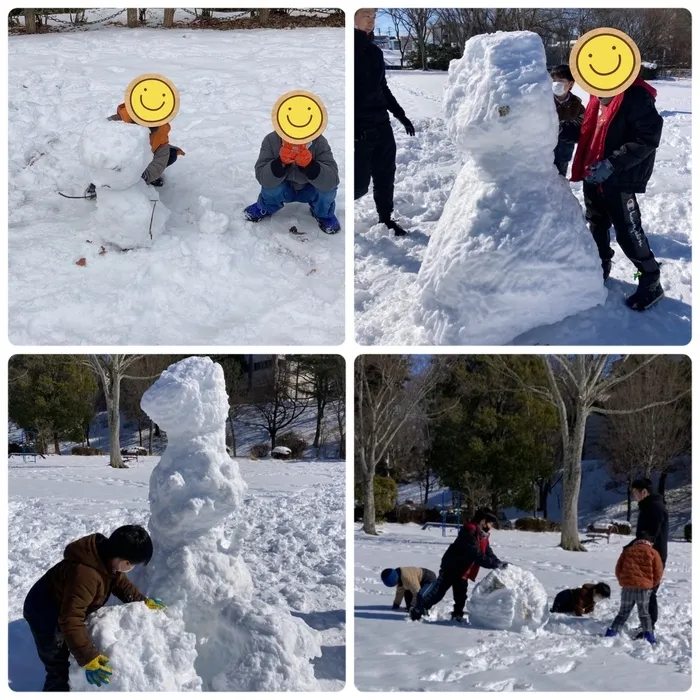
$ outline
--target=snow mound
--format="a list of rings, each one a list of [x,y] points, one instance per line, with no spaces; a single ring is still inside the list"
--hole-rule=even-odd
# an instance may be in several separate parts
[[[80,160],[88,170],[90,181],[98,187],[108,187],[115,190],[124,190],[136,183],[153,158],[151,150],[148,129],[139,125],[103,119],[88,122],[81,136],[78,147]]]
[[[198,226],[201,233],[213,235],[221,235],[228,229],[230,221],[228,216],[223,213],[214,211],[212,205],[212,200],[203,196],[199,196],[199,202],[203,211],[198,223]]]
[[[110,684],[99,688],[100,692],[145,692],[154,690],[179,692],[184,691],[202,691],[202,682],[195,670],[195,660],[197,656],[195,635],[186,631],[181,609],[173,607],[160,611],[151,611],[142,602],[102,608],[88,618],[88,630],[97,648],[110,659],[110,666],[113,670]],[[83,670],[72,660],[70,679],[71,689],[75,691],[93,690],[94,686],[88,684]]]
[[[161,235],[170,216],[170,212],[160,201],[155,188],[148,186],[139,176],[138,181],[127,189],[119,190],[103,187],[97,189],[96,210],[94,219],[99,235],[104,241],[125,249],[140,247],[150,247],[155,239]]]
[[[541,628],[548,620],[548,603],[546,589],[531,572],[510,565],[505,569],[492,571],[474,587],[468,606],[470,626],[519,632],[525,629],[535,630]]]
[[[579,204],[566,179],[560,176],[553,165],[553,150],[557,142],[558,124],[542,40],[533,32],[498,32],[471,38],[466,43],[463,58],[451,62],[443,102],[450,137],[464,153],[465,162],[430,240],[417,279],[419,302],[414,321],[425,328],[431,344],[505,344],[532,328],[557,322],[606,301],[599,257]]]

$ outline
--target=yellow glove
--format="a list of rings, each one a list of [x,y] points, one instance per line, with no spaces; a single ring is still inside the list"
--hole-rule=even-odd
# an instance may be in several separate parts
[[[152,610],[157,610],[164,609],[166,606],[161,600],[157,599],[148,598],[145,603],[148,608]]]
[[[112,669],[106,664],[109,664],[109,658],[103,655],[99,655],[83,667],[88,683],[99,687],[103,684],[109,684],[112,673]]]

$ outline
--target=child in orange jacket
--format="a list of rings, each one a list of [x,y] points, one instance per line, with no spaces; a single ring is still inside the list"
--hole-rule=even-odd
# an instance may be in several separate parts
[[[643,637],[651,644],[656,644],[649,608],[649,602],[652,591],[660,584],[663,574],[663,564],[657,551],[652,548],[654,538],[644,533],[630,545],[624,548],[618,560],[615,573],[622,590],[620,610],[606,633],[605,637],[614,637],[624,625],[636,604],[643,633]]]

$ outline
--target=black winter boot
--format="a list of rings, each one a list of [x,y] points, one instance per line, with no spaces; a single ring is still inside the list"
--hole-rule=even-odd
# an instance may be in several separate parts
[[[406,236],[407,232],[394,220],[390,218],[385,219],[380,219],[380,223],[384,224],[387,228],[394,231],[394,236]]]
[[[664,297],[664,291],[661,285],[659,272],[651,273],[640,273],[637,291],[625,300],[626,305],[631,309],[640,312],[648,309],[654,305]]]
[[[609,277],[611,270],[612,264],[612,260],[607,259],[609,260],[603,260],[602,262],[603,276],[604,281],[606,281]]]

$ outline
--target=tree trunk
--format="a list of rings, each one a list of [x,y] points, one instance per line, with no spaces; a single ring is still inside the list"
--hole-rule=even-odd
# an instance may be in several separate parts
[[[560,547],[569,551],[587,551],[580,543],[578,529],[578,504],[581,482],[582,467],[581,463],[585,434],[586,420],[588,413],[583,406],[578,405],[573,409],[574,413],[572,426],[562,426],[562,430],[570,430],[564,455],[563,492],[562,526]]]
[[[149,440],[148,453],[150,457],[153,453],[153,428],[154,424],[152,420],[150,421],[149,430]]]
[[[138,23],[138,12],[137,8],[128,8],[127,11],[127,25],[129,28],[133,28],[137,27]]]
[[[90,422],[87,422],[85,426],[85,434],[86,446],[90,447],[90,441],[89,443],[90,437]]]
[[[229,416],[229,420],[231,431],[232,446],[233,457],[237,457],[237,448],[233,418],[230,414]]]
[[[142,431],[142,422],[140,418],[138,421],[139,445],[141,447],[143,446]]]
[[[161,432],[160,428],[158,424],[154,424],[155,430],[155,437],[159,437],[158,438],[161,436]]]
[[[269,18],[270,12],[269,7],[264,9],[258,9],[259,17],[259,21],[262,26],[267,26],[269,22]]]
[[[108,424],[110,436],[110,466],[114,468],[126,468],[120,452],[120,382],[112,377],[112,385],[110,395],[106,396],[108,407]]]
[[[28,34],[33,34],[37,32],[36,11],[33,9],[24,9],[25,23],[25,32]]]
[[[341,431],[340,435],[339,446],[339,459],[346,459],[346,440],[345,433]]]
[[[668,475],[666,471],[665,471],[660,474],[658,484],[658,491],[662,498],[665,504],[665,494],[667,477]]]
[[[376,519],[373,480],[371,477],[363,476],[362,484],[363,486],[363,499],[364,503],[363,514],[363,530],[366,534],[373,535],[378,535],[376,528]]]
[[[166,28],[173,28],[175,9],[173,8],[165,8],[164,11],[164,15],[163,26]]]
[[[317,411],[316,430],[313,445],[314,448],[318,449],[320,441],[321,431],[322,422],[324,409],[323,403],[319,398],[317,401]]]
[[[430,485],[430,468],[426,463],[425,470],[425,482],[424,487],[425,485],[424,506],[427,507],[429,499]]]
[[[272,449],[273,451],[276,446],[277,428],[273,428],[269,430],[271,443],[271,451]]]
[[[631,522],[631,512],[632,508],[631,501],[632,503],[631,490],[631,485],[628,480],[627,487],[627,517],[626,515],[627,522]]]
[[[61,453],[59,439],[59,435],[55,432],[53,436],[54,440],[54,450],[56,455],[60,455]]]

